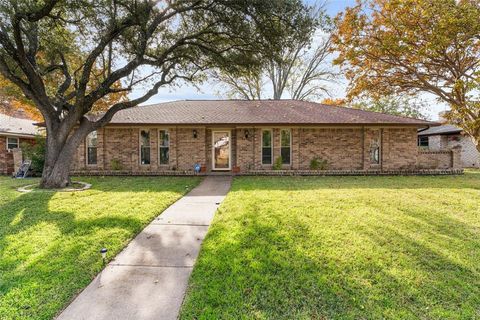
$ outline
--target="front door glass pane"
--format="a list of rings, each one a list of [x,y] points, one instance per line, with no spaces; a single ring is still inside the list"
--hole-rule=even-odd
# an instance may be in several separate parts
[[[229,147],[230,141],[229,132],[213,132],[213,136],[214,158],[214,169],[229,169],[230,165],[230,145]]]

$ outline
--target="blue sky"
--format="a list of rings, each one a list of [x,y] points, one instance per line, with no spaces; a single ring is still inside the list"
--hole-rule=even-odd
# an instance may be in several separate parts
[[[176,100],[195,99],[219,99],[220,97],[215,94],[221,89],[208,83],[205,83],[196,88],[192,85],[184,84],[174,87],[160,89],[158,94],[150,99],[146,104],[150,104]],[[326,0],[325,7],[328,15],[332,16],[336,15],[347,7],[355,5],[356,0]],[[422,99],[429,102],[429,108],[426,112],[432,120],[437,120],[439,111],[443,111],[446,109],[445,105],[440,104],[433,98],[425,94]],[[341,98],[345,96],[346,81],[341,81],[341,82],[333,84],[330,89],[330,93],[333,98]],[[143,94],[145,90],[139,88],[131,93],[130,97],[133,98],[137,97]],[[305,0],[306,3],[316,3],[319,1],[311,0]]]

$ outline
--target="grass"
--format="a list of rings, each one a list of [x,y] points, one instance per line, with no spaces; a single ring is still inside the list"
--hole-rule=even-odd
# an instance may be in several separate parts
[[[100,248],[106,247],[110,258],[120,251],[140,230],[168,206],[199,182],[197,178],[179,177],[79,178],[79,180],[94,184],[90,190],[78,192],[37,191],[23,194],[16,191],[14,187],[39,182],[35,179],[17,180],[0,176],[0,319],[52,319],[81,289],[85,287],[102,268]]]
[[[217,213],[203,246],[191,278],[187,295],[181,313],[182,319],[480,319],[480,171],[469,171],[463,176],[427,177],[244,177],[235,179],[231,191]]]

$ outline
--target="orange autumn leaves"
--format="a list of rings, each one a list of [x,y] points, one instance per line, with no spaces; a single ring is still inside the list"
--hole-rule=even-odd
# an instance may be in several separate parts
[[[449,105],[450,109],[445,116],[450,122],[463,128],[474,140],[480,152],[480,0],[359,0],[356,6],[348,9],[336,17],[336,30],[333,37],[334,49],[338,54],[335,64],[340,65],[349,83],[348,90],[349,99],[365,95],[375,98],[391,95],[413,96],[426,93],[435,96],[439,101]]]
[[[0,113],[6,114],[14,117],[27,118],[37,121],[43,121],[43,117],[32,101],[26,98],[19,88],[0,75]],[[99,113],[107,110],[114,104],[120,101],[124,101],[128,99],[126,90],[125,91],[112,93],[97,101],[94,105],[91,111],[93,113]],[[121,89],[121,84],[116,82],[112,87],[115,89]]]

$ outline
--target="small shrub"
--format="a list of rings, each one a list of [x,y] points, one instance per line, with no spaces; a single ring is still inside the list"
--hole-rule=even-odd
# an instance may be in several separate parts
[[[328,162],[327,160],[316,157],[310,161],[310,169],[313,170],[326,170],[328,167]]]
[[[110,165],[111,169],[116,171],[118,170],[122,170],[123,168],[123,166],[121,162],[119,161],[121,160],[116,159],[112,159],[110,163]]]
[[[283,160],[281,156],[279,157],[277,157],[275,161],[273,166],[273,170],[281,170],[282,168]]]
[[[41,176],[43,171],[45,161],[46,147],[46,141],[45,137],[41,136],[35,136],[35,143],[33,144],[26,142],[22,143],[20,147],[21,147],[23,158],[25,160],[31,160],[31,168],[34,176]]]

